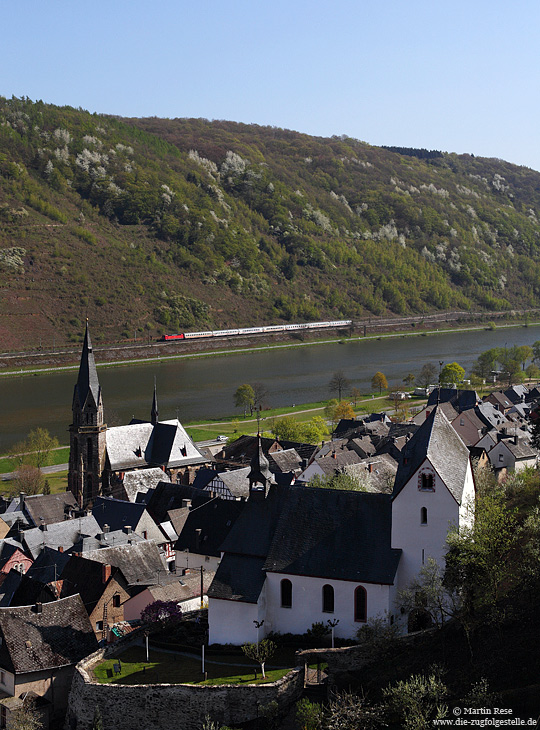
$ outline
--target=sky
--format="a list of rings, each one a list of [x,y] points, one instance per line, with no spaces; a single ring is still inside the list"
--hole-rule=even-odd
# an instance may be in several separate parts
[[[499,158],[540,171],[540,148],[537,131],[540,114],[540,3],[536,0],[409,0],[308,0],[155,0],[47,0],[0,0],[0,95],[40,99],[45,102],[130,117],[199,117],[275,126],[324,137],[343,134],[376,145],[416,147]]]

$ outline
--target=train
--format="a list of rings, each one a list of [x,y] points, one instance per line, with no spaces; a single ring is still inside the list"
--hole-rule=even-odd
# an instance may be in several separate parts
[[[195,332],[188,332],[176,334],[165,334],[158,340],[164,342],[182,340],[250,335],[284,332],[303,330],[344,327],[352,325],[352,320],[337,320],[339,321],[318,322],[295,324],[273,325],[259,327],[239,328],[222,330]]]

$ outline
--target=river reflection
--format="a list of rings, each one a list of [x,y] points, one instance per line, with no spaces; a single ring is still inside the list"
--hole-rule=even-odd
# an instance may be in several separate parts
[[[417,374],[425,362],[458,362],[468,371],[479,353],[490,348],[528,344],[540,340],[540,326],[532,326],[409,337],[402,336],[280,349],[228,354],[224,356],[155,362],[141,365],[98,369],[104,400],[106,422],[110,425],[126,424],[133,417],[150,418],[154,376],[157,380],[160,420],[179,416],[181,421],[199,420],[234,414],[233,394],[241,383],[263,382],[269,393],[269,405],[277,407],[332,398],[327,385],[336,370],[342,370],[354,386],[369,391],[372,375],[379,370],[385,374],[391,387],[401,387],[403,379],[409,372]],[[68,443],[67,429],[71,421],[71,401],[77,373],[73,371],[29,377],[0,378],[0,453],[4,453],[14,443],[24,438],[31,429],[40,426],[47,428],[63,444]]]

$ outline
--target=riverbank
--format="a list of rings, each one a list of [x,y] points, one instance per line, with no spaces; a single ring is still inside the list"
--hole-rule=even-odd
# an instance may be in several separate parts
[[[349,342],[381,340],[395,338],[409,338],[456,333],[539,326],[540,322],[521,318],[516,321],[504,321],[463,325],[456,319],[456,325],[428,329],[423,319],[409,318],[394,329],[367,334],[367,326],[363,326],[364,334],[353,334],[350,327],[330,339],[326,334],[297,332],[259,337],[255,336],[242,337],[241,341],[234,339],[172,343],[150,343],[146,345],[126,345],[111,347],[94,347],[98,368],[143,365],[179,360],[187,360],[275,350],[284,350]],[[41,374],[76,370],[79,366],[80,348],[65,352],[4,354],[0,356],[0,377],[37,376]],[[35,367],[36,358],[40,358],[45,367]],[[67,360],[70,364],[60,364],[59,360]],[[373,324],[371,328],[382,326]]]

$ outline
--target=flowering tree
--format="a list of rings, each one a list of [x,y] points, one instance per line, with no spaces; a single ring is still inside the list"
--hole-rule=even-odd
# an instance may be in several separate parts
[[[146,607],[141,614],[141,620],[145,623],[155,623],[159,621],[163,624],[168,624],[180,621],[182,616],[182,608],[174,601],[164,601],[158,600],[146,606]]]

